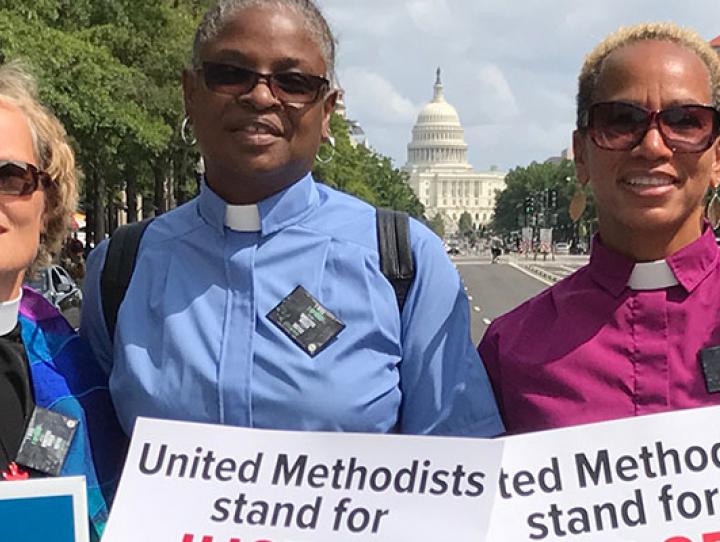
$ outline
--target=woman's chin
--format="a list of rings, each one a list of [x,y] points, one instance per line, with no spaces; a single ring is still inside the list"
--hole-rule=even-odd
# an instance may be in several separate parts
[[[620,216],[615,216],[611,221],[617,225],[624,235],[631,235],[635,233],[640,233],[651,238],[656,235],[665,236],[681,230],[694,230],[702,225],[702,216],[701,212],[682,213],[675,209],[670,209],[666,207],[645,207],[632,209]]]

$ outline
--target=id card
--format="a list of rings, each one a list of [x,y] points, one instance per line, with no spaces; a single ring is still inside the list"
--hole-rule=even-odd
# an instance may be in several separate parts
[[[715,393],[720,392],[720,347],[716,346],[716,347],[707,348],[700,351],[701,363],[708,393]]]
[[[33,412],[17,455],[16,462],[21,465],[51,476],[58,476],[63,466],[78,425],[78,421],[41,407],[36,406]]]
[[[305,288],[299,286],[266,316],[281,329],[281,330],[310,356],[314,357],[325,347],[344,329],[345,325],[326,308],[319,303]]]

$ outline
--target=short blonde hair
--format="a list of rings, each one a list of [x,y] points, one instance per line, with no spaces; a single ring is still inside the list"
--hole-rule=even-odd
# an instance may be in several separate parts
[[[605,38],[586,58],[579,76],[579,88],[577,98],[577,114],[576,123],[578,130],[587,128],[589,108],[592,104],[593,96],[604,61],[612,52],[623,47],[642,41],[665,41],[675,43],[688,50],[694,52],[707,67],[710,78],[710,88],[712,103],[716,108],[720,108],[720,58],[710,45],[696,32],[679,26],[673,23],[647,23],[619,29]]]
[[[0,101],[18,108],[27,119],[32,136],[38,167],[50,175],[52,182],[45,190],[46,196],[44,215],[44,233],[41,237],[39,249],[35,259],[31,265],[31,271],[48,264],[59,253],[70,230],[70,224],[78,201],[77,178],[74,153],[68,142],[66,131],[58,119],[37,100],[37,87],[34,79],[22,65],[17,62],[11,62],[0,66]]]

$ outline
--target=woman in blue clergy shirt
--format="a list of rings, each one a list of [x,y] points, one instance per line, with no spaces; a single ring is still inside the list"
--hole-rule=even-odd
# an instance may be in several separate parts
[[[89,350],[57,310],[37,292],[22,285],[27,270],[45,265],[59,252],[77,201],[75,164],[73,154],[59,121],[35,100],[33,79],[15,64],[0,66],[0,480],[58,474],[57,468],[45,468],[19,452],[25,432],[38,406],[53,412],[43,414],[45,421],[59,414],[78,422],[66,454],[55,455],[60,475],[84,475],[87,483],[91,538],[98,541],[107,517],[107,507],[103,492],[110,495],[118,474],[125,438],[115,418],[105,374],[97,368]]]
[[[99,245],[89,259],[81,330],[110,374],[111,392],[124,429],[129,433],[137,416],[201,421],[252,427],[304,430],[490,436],[504,431],[486,374],[469,336],[469,310],[459,275],[446,256],[441,241],[420,223],[411,220],[410,231],[416,275],[401,313],[392,286],[380,271],[375,208],[315,182],[310,172],[322,140],[329,137],[329,123],[338,93],[332,86],[335,55],[334,39],[325,19],[311,0],[222,0],[208,10],[196,34],[191,68],[182,75],[186,112],[204,159],[207,178],[197,199],[154,220],[142,238],[133,276],[119,312],[114,338],[109,337],[103,317],[99,280],[108,244]],[[309,325],[317,326],[318,340],[309,342],[295,335]]]

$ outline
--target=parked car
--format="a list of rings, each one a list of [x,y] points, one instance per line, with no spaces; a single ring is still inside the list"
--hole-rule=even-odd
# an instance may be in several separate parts
[[[555,244],[555,254],[560,255],[566,255],[570,253],[570,247],[569,243],[563,242],[559,242]]]
[[[52,304],[64,313],[70,309],[79,308],[82,302],[82,291],[66,270],[60,265],[53,264],[47,267],[42,268],[36,272],[34,276],[30,278],[26,281],[28,285],[39,292]]]

